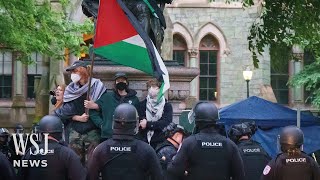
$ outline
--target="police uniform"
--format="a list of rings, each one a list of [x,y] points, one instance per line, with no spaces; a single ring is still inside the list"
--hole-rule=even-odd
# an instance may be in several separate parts
[[[7,158],[4,154],[0,152],[0,180],[16,180],[16,175],[13,168],[11,163],[9,162]]]
[[[301,147],[302,147],[304,140],[304,135],[302,131],[298,127],[294,126],[287,126],[282,129],[278,140],[279,140],[281,151],[284,153],[280,153],[276,158],[269,162],[269,164],[264,168],[263,173],[260,180],[267,180],[271,179],[282,180],[320,180],[320,169],[315,161],[310,157],[303,152]]]
[[[187,170],[187,175],[186,179],[194,180],[195,179],[199,179],[203,180],[208,179],[216,179],[218,180],[229,179],[231,176],[233,180],[243,180],[244,176],[243,163],[236,145],[230,140],[219,134],[217,130],[212,128],[210,128],[201,130],[199,134],[192,135],[184,140],[181,147],[178,152],[173,161],[169,164],[168,168],[168,172],[173,175],[177,177],[182,177]]]
[[[162,179],[163,177],[160,163],[155,152],[150,145],[140,140],[135,139],[134,136],[137,132],[138,126],[138,116],[136,108],[132,104],[122,103],[115,109],[113,119],[113,133],[112,138],[105,141],[96,147],[90,160],[88,165],[89,177],[90,180],[97,180],[100,172],[102,176],[102,180],[116,179],[123,180],[131,180],[135,179],[139,180]]]
[[[90,180],[95,180],[98,178],[99,172],[101,172],[103,180],[113,179],[130,180],[136,179],[139,180],[147,180],[150,175],[152,179],[162,179],[162,173],[159,161],[157,157],[155,152],[150,145],[140,140],[135,139],[129,140],[118,140],[113,138],[105,141],[96,147],[93,153],[92,159],[89,162],[88,168]]]
[[[34,147],[30,148],[22,159],[25,160],[30,160],[34,162],[36,161],[39,163],[38,167],[21,167],[19,170],[19,177],[24,180],[33,180],[37,179],[50,180],[86,180],[86,169],[82,165],[79,156],[71,149],[53,140],[49,140],[48,145],[48,153],[45,155],[37,154],[39,155],[31,155],[30,150],[35,153],[36,149]],[[44,143],[39,144],[39,149],[44,149]]]
[[[258,180],[260,177],[264,168],[268,163],[271,159],[270,156],[269,156],[258,142],[251,140],[240,140],[238,144],[237,145],[240,151],[241,156],[244,164],[245,164],[244,168],[246,177],[246,180]]]
[[[22,162],[22,167],[20,168],[18,173],[21,180],[75,180],[85,180],[87,175],[86,170],[82,165],[79,156],[71,149],[57,142],[62,139],[63,131],[63,125],[61,121],[57,116],[47,115],[42,118],[39,123],[39,129],[41,133],[48,133],[48,151],[46,151],[46,139],[43,139],[39,146],[39,150],[38,152],[35,146],[34,146],[27,151],[21,161],[27,160],[27,167],[24,167]]]
[[[297,155],[291,156],[285,153],[280,153],[277,157],[270,161],[268,165],[264,168],[263,173],[261,177],[261,180],[312,180],[320,180],[320,171],[319,167],[315,161],[310,157],[304,153],[303,152],[299,155]]]

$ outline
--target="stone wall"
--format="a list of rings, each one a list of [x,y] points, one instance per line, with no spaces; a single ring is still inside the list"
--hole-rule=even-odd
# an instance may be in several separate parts
[[[247,65],[253,69],[251,54],[248,48],[248,42],[247,38],[249,29],[254,20],[257,16],[259,11],[259,6],[254,6],[251,8],[245,10],[241,8],[241,6],[229,8],[219,7],[212,7],[212,3],[206,3],[208,4],[195,5],[180,5],[175,4],[167,7],[168,13],[173,24],[173,33],[179,33],[185,38],[189,51],[193,51],[197,67],[199,62],[198,55],[199,44],[204,35],[211,34],[218,40],[220,48],[218,69],[220,80],[217,87],[220,87],[219,93],[219,102],[216,103],[222,106],[229,104],[242,99],[246,98],[246,84],[241,73]],[[253,70],[253,77],[250,83],[250,95],[258,95],[259,93],[260,86],[266,84],[270,84],[270,59],[268,53],[268,48],[260,63],[260,68]]]

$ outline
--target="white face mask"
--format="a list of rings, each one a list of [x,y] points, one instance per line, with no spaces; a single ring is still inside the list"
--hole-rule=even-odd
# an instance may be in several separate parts
[[[150,87],[148,91],[149,96],[152,98],[156,98],[160,90],[158,87]]]
[[[81,78],[81,76],[77,74],[73,73],[71,75],[71,79],[73,83],[75,83],[79,82],[79,81]]]

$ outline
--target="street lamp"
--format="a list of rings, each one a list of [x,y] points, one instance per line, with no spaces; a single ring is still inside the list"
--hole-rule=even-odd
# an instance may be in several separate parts
[[[247,83],[247,98],[249,98],[249,81],[251,80],[253,72],[251,71],[249,67],[247,67],[246,70],[243,71],[243,76],[245,80]]]

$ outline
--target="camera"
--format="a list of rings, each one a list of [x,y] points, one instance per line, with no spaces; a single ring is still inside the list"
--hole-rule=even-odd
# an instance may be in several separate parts
[[[53,91],[49,91],[49,94],[53,96],[57,96],[56,95],[55,91],[51,90]]]

